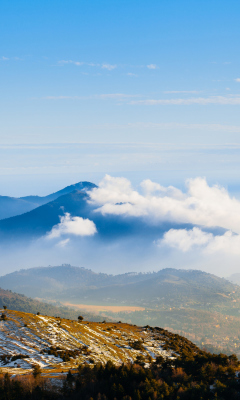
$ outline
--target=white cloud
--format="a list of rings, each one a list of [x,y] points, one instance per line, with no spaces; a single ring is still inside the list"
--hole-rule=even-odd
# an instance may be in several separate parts
[[[102,64],[102,69],[106,69],[110,71],[117,68],[117,65],[106,64]]]
[[[1,60],[6,61],[10,59],[4,56],[3,57],[2,55]]]
[[[236,82],[240,82],[240,78],[236,78],[235,80]]]
[[[205,253],[210,254],[219,252],[226,253],[233,255],[240,255],[240,235],[234,234],[230,231],[225,232],[223,235],[217,235],[215,236],[211,233],[204,232],[200,229],[196,227],[190,230],[182,229],[172,229],[165,233],[162,239],[159,240],[155,243],[160,247],[165,245],[179,250],[185,252],[199,248]]]
[[[130,104],[135,105],[139,104],[140,105],[194,105],[192,104],[203,105],[215,104],[224,105],[240,105],[240,97],[238,94],[236,97],[230,96],[213,96],[205,98],[203,97],[194,97],[186,99],[187,98],[169,99],[153,99],[139,100],[131,101]]]
[[[166,245],[171,247],[176,248],[184,252],[191,250],[195,246],[201,246],[206,245],[213,239],[213,234],[204,232],[195,226],[192,230],[180,229],[172,229],[165,233],[162,240],[157,241],[158,246]]]
[[[71,217],[70,213],[65,213],[65,215],[60,217],[60,223],[54,226],[51,231],[47,236],[50,239],[61,237],[63,235],[87,236],[93,236],[97,231],[96,227],[93,221],[79,217]]]
[[[141,186],[144,193],[140,193],[132,188],[130,181],[124,178],[116,178],[106,175],[102,182],[100,182],[99,187],[92,190],[89,194],[92,202],[98,206],[97,211],[103,214],[110,214],[127,216],[144,217],[148,223],[156,224],[162,221],[168,221],[176,223],[187,223],[209,227],[221,227],[225,229],[240,233],[240,201],[233,197],[231,197],[225,189],[217,185],[209,186],[204,178],[198,178],[187,180],[187,192],[185,193],[176,188],[171,186],[166,188],[149,180],[142,182]]]
[[[155,64],[151,64],[147,65],[148,70],[149,69],[154,69],[152,70],[157,69],[157,65]]]

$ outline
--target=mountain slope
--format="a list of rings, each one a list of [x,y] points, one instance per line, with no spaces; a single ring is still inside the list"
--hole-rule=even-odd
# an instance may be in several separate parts
[[[12,217],[21,214],[25,213],[32,210],[37,207],[38,207],[38,205],[25,199],[21,199],[5,196],[0,196],[0,220],[3,219]]]
[[[0,220],[9,218],[17,216],[22,214],[27,213],[40,206],[46,204],[55,200],[61,196],[76,191],[81,191],[85,193],[88,190],[90,190],[97,186],[92,183],[88,182],[81,182],[71,185],[59,191],[43,197],[37,196],[28,196],[17,198],[10,197],[6,196],[0,196]]]

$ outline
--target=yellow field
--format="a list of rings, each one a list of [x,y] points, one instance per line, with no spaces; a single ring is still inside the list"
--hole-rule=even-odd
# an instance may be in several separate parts
[[[64,306],[73,307],[79,309],[85,310],[91,312],[99,312],[104,311],[119,312],[124,311],[128,312],[137,311],[142,311],[146,309],[142,307],[132,306],[110,306],[94,305],[76,304],[72,304],[67,302],[62,304],[66,305]]]

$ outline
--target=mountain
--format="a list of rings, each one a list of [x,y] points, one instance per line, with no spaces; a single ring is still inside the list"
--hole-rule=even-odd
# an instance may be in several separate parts
[[[70,193],[62,195],[55,200],[38,207],[33,210],[21,215],[6,219],[0,221],[0,237],[2,241],[32,239],[43,236],[52,229],[52,227],[60,222],[60,217],[66,213],[70,213],[72,217],[77,216],[84,218],[88,218],[94,222],[97,228],[97,239],[106,239],[111,241],[117,238],[125,238],[130,236],[134,237],[144,237],[151,243],[157,237],[167,230],[175,226],[171,223],[162,223],[158,225],[147,225],[143,220],[132,217],[125,217],[110,215],[103,215],[96,211],[96,207],[89,202],[89,195],[84,191],[76,190]],[[186,228],[190,226],[189,224],[177,225],[182,228]]]
[[[55,200],[62,195],[70,193],[74,191],[80,191],[85,192],[97,186],[95,184],[88,182],[80,182],[73,185],[71,185],[61,190],[51,194],[43,197],[37,196],[28,196],[17,198],[10,197],[6,196],[0,196],[0,220],[3,219],[9,218],[26,213],[40,206],[48,203]]]
[[[66,194],[76,191],[81,191],[85,192],[92,189],[97,187],[96,185],[90,182],[84,181],[66,187],[56,192],[49,195],[43,197],[37,196],[28,196],[22,197],[19,199],[26,201],[33,203],[33,204],[38,206],[49,203],[50,202],[55,200],[59,197]]]

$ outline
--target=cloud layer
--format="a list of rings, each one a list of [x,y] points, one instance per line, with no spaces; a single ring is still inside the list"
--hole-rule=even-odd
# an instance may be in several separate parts
[[[204,178],[197,178],[188,180],[186,184],[187,188],[186,193],[172,186],[164,187],[147,179],[141,183],[141,192],[133,189],[129,180],[122,178],[115,178],[108,175],[100,182],[99,187],[92,190],[89,194],[92,202],[98,207],[96,211],[106,214],[118,215],[144,218],[148,224],[157,224],[163,221],[167,221],[181,224],[186,223],[208,227],[219,227],[232,231],[236,233],[240,233],[240,201],[233,197],[231,197],[225,189],[217,185],[209,186]]]

